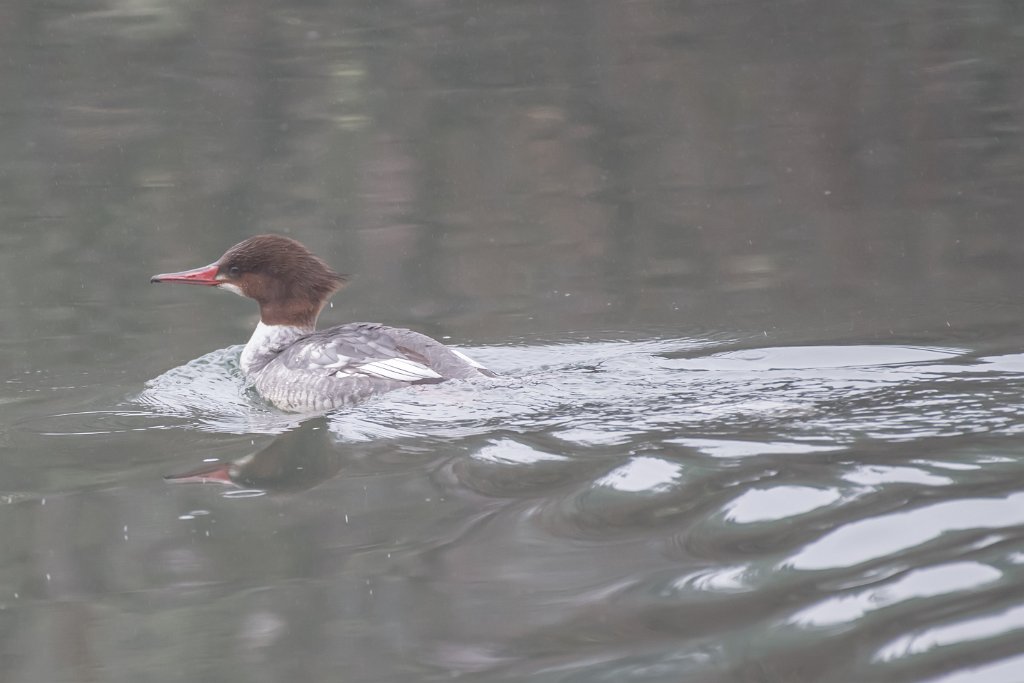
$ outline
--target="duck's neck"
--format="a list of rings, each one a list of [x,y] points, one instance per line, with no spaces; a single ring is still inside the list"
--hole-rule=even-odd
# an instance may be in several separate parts
[[[314,331],[314,327],[302,325],[268,324],[261,320],[241,353],[240,366],[244,374],[248,375],[260,370],[284,349],[292,344],[298,339],[307,335]]]
[[[261,323],[268,326],[289,326],[314,331],[317,319],[326,301],[317,301],[306,298],[292,297],[283,297],[266,300],[258,299]]]

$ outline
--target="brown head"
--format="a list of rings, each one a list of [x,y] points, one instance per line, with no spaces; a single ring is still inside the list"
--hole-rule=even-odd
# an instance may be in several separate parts
[[[176,282],[218,287],[254,299],[259,303],[262,322],[269,325],[291,325],[303,328],[313,329],[319,314],[329,297],[343,285],[345,277],[336,273],[298,241],[278,235],[260,235],[248,239],[232,247],[213,264],[192,270],[153,276],[150,282]]]

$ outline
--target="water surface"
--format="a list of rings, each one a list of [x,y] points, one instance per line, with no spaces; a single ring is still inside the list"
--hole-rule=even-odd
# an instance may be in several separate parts
[[[1024,488],[1024,296],[1021,16],[1010,3],[910,2],[890,6],[784,3],[568,2],[144,3],[15,1],[0,9],[0,664],[11,682],[110,681],[608,681],[1013,683],[1024,668]],[[256,320],[252,303],[199,288],[148,287],[150,274],[208,264],[235,242],[263,230],[292,234],[354,279],[323,315],[324,324],[366,319],[415,328],[455,345],[500,373],[498,380],[415,387],[328,416],[281,414],[250,392],[238,371],[238,353]]]

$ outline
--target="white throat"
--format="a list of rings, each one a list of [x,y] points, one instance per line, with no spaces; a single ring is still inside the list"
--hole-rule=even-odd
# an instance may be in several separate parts
[[[268,325],[260,321],[256,327],[250,339],[245,346],[240,356],[240,366],[244,374],[248,375],[259,370],[282,350],[311,332],[298,327],[287,325]]]

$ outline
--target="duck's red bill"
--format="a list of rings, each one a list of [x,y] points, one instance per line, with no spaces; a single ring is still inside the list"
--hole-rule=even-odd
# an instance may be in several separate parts
[[[215,263],[207,266],[179,272],[160,274],[151,277],[151,283],[158,283],[166,282],[170,283],[181,283],[214,286],[221,284],[221,281],[216,278],[220,267]]]

